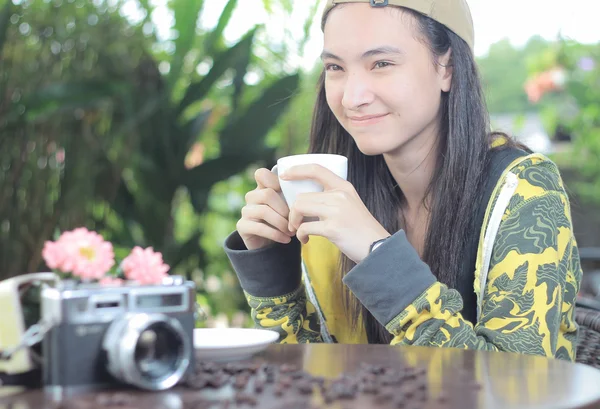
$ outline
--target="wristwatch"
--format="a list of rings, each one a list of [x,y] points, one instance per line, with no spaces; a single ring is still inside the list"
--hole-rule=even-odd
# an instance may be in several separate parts
[[[383,244],[383,242],[387,240],[390,236],[388,236],[388,237],[374,241],[370,246],[369,250],[369,254],[371,253],[382,244]]]

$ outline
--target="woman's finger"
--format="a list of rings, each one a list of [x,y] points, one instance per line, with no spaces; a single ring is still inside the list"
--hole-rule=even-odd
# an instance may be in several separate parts
[[[278,176],[276,174],[265,168],[261,168],[256,170],[254,176],[257,183],[258,188],[269,188],[274,190],[277,192],[281,191],[281,189]]]
[[[292,232],[296,232],[300,226],[304,221],[305,217],[322,219],[326,218],[331,214],[333,207],[321,202],[316,202],[309,200],[305,200],[299,196],[294,205],[290,211],[288,221],[289,219],[288,229]]]
[[[284,244],[290,243],[291,237],[283,233],[277,229],[264,223],[249,219],[242,218],[238,222],[236,228],[242,238],[250,236],[256,236],[268,239],[272,241]]]
[[[278,192],[271,188],[263,188],[257,189],[248,192],[245,197],[246,203],[249,205],[259,205],[263,204],[269,206],[281,216],[287,219],[289,213],[289,209],[285,201]]]
[[[352,189],[351,184],[344,179],[340,177],[327,168],[317,164],[306,164],[304,165],[299,165],[290,167],[282,174],[280,176],[282,180],[303,180],[307,179],[312,180],[322,185],[326,191],[336,189],[347,190]]]
[[[288,220],[267,205],[254,205],[252,204],[242,207],[242,217],[256,221],[261,222],[263,221],[276,228],[285,234],[290,235],[294,234],[288,230]]]
[[[296,233],[296,236],[302,244],[306,244],[309,240],[309,235],[327,237],[327,233],[326,228],[327,223],[324,221],[313,221],[311,222],[306,222],[301,224]]]

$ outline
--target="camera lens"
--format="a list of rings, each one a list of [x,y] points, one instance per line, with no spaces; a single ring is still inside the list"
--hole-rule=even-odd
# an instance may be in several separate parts
[[[112,323],[107,332],[104,341],[104,348],[107,353],[109,372],[118,379],[124,382],[144,389],[155,390],[163,390],[172,387],[183,377],[190,363],[191,349],[191,341],[178,321],[162,314],[132,314]]]
[[[176,334],[169,327],[163,323],[156,323],[141,333],[134,354],[136,364],[138,369],[143,376],[153,379],[160,379],[174,372],[176,368],[183,344]]]

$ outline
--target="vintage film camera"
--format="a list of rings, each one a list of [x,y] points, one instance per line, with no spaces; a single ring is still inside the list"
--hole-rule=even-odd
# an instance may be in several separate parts
[[[42,369],[44,386],[52,392],[61,393],[74,389],[102,388],[120,386],[131,386],[148,390],[165,390],[175,385],[193,369],[193,333],[196,315],[195,287],[193,282],[185,281],[182,277],[172,276],[165,279],[162,285],[147,285],[125,284],[121,286],[108,286],[61,281],[55,287],[45,287],[41,294],[42,321],[51,327],[42,339],[42,354],[44,358]]]

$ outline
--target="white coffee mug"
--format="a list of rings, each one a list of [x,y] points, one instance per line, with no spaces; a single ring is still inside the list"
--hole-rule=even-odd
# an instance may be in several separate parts
[[[272,172],[278,175],[286,171],[293,166],[311,164],[317,164],[326,168],[341,178],[347,181],[348,160],[345,156],[333,154],[299,154],[280,158],[275,166],[273,167]],[[321,184],[312,180],[283,180],[279,177],[279,182],[285,199],[290,209],[292,207],[298,195],[302,193],[321,192],[325,189]]]

